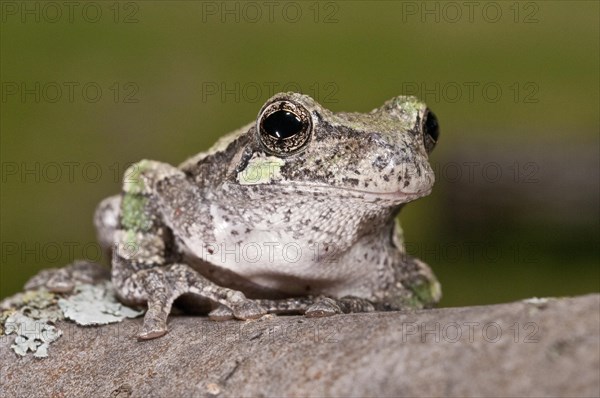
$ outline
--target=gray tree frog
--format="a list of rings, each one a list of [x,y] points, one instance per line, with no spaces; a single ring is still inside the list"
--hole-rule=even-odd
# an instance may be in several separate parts
[[[131,166],[125,173],[122,194],[104,200],[96,211],[95,222],[101,244],[112,248],[112,281],[120,299],[127,304],[148,304],[139,339],[157,338],[167,333],[167,318],[175,299],[181,297],[216,320],[257,318],[267,313],[297,313],[315,317],[342,313],[427,307],[437,302],[441,295],[440,285],[427,265],[405,253],[400,229],[395,219],[404,204],[430,193],[435,178],[427,158],[438,140],[439,130],[436,118],[424,103],[411,96],[395,97],[369,113],[333,113],[308,96],[296,93],[278,93],[261,107],[256,121],[221,138],[212,148],[187,160],[178,167],[155,161],[143,160]]]

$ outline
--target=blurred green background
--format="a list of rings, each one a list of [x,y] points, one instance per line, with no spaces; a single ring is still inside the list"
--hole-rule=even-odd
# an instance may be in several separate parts
[[[26,280],[42,268],[62,266],[76,258],[97,259],[98,253],[91,219],[95,205],[104,197],[119,192],[121,175],[128,164],[144,157],[176,164],[211,145],[219,136],[254,119],[263,102],[277,91],[296,90],[309,94],[334,111],[367,111],[398,94],[414,94],[424,99],[437,114],[442,128],[441,141],[431,157],[438,179],[432,195],[407,206],[401,214],[408,250],[430,264],[443,284],[443,306],[486,304],[537,296],[573,295],[599,291],[599,156],[599,3],[594,1],[482,2],[470,9],[463,3],[371,1],[318,2],[226,2],[170,1],[49,3],[3,1],[0,45],[2,94],[0,122],[2,176],[0,298],[19,291]]]

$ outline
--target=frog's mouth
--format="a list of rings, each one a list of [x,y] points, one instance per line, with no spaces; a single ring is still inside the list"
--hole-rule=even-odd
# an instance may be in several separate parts
[[[394,204],[406,203],[431,194],[432,188],[430,187],[421,191],[410,191],[380,192],[363,190],[354,188],[332,186],[319,184],[295,183],[284,184],[278,184],[278,186],[310,193],[317,193],[326,195],[330,195],[332,191],[338,193],[337,197],[344,197],[343,193],[347,193],[349,198],[354,198],[369,202],[378,202],[382,201]]]

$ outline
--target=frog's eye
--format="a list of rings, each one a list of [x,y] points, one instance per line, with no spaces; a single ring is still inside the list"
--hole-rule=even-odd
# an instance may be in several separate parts
[[[434,149],[439,137],[439,126],[437,118],[434,113],[428,110],[424,117],[423,126],[423,136],[425,148],[428,154]]]
[[[280,156],[288,156],[302,149],[308,142],[311,136],[312,124],[308,110],[301,105],[290,101],[277,101],[265,106],[259,115],[257,122],[257,128],[260,141],[267,152]]]

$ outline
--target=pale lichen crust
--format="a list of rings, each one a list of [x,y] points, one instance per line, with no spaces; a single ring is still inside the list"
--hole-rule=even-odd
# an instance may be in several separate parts
[[[0,321],[2,333],[6,335],[15,335],[15,339],[11,347],[16,354],[24,357],[29,351],[37,358],[43,358],[48,356],[48,346],[62,335],[62,331],[58,330],[53,323],[64,318],[57,304],[59,296],[42,288],[38,290],[20,293],[6,299],[0,303]]]
[[[63,333],[56,325],[57,321],[68,319],[81,326],[102,325],[119,322],[127,318],[132,318],[142,315],[144,311],[138,311],[123,305],[117,301],[112,284],[107,279],[91,283],[75,282],[75,288],[70,292],[51,292],[44,286],[37,286],[35,290],[29,290],[7,298],[0,303],[0,333],[6,335],[15,335],[11,348],[17,355],[24,356],[30,353],[37,358],[44,358],[48,356],[49,345],[59,339]],[[34,276],[37,285],[43,279],[54,280],[47,270],[42,275]],[[72,273],[73,269],[81,268],[82,263],[77,263],[60,270]]]
[[[100,285],[96,285],[82,284],[75,287],[75,294],[58,300],[58,304],[63,313],[65,318],[73,321],[79,325],[85,326],[94,325],[102,325],[120,322],[126,318],[134,318],[143,314],[144,311],[138,311],[123,305],[116,299],[113,288],[111,283],[108,281]]]

